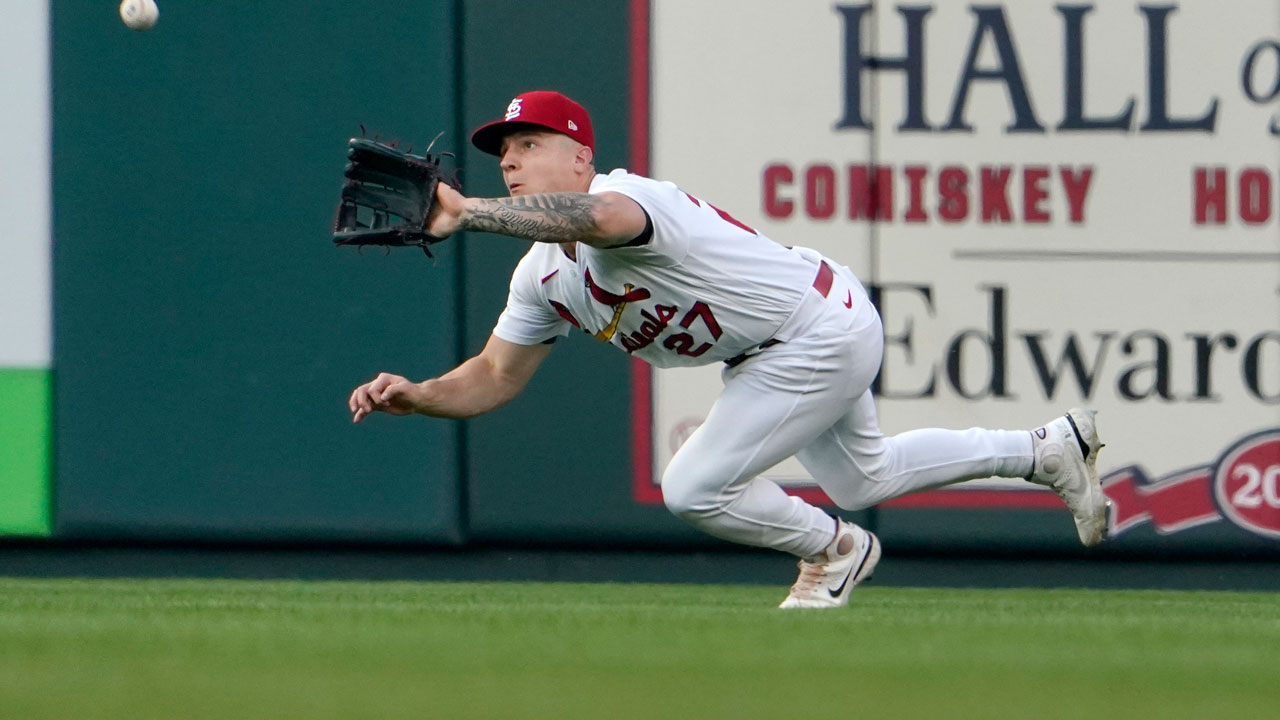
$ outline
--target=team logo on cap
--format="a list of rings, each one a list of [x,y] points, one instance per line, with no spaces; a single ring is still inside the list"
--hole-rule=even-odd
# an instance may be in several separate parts
[[[522,110],[521,104],[524,99],[518,97],[511,101],[507,108],[504,120],[509,121],[519,116]]]
[[[576,131],[578,130],[578,126],[572,120],[568,120],[568,128],[571,130]]]

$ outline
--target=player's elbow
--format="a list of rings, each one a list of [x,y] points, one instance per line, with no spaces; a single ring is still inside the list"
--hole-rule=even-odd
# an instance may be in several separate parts
[[[632,199],[620,193],[612,192],[604,192],[593,196],[592,207],[592,218],[594,226],[594,233],[589,244],[599,247],[609,247],[624,244],[631,241],[645,231],[647,220],[644,210]]]

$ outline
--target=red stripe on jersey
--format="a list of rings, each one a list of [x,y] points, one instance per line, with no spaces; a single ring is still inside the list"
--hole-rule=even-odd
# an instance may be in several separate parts
[[[722,219],[754,235],[758,235],[758,232],[753,228],[743,223],[711,203],[707,203]],[[686,192],[682,191],[690,201],[694,203],[696,206],[701,207],[702,203],[696,198]]]
[[[554,308],[561,317],[569,322],[580,330],[581,326],[565,305],[553,300],[549,300],[550,305]]]
[[[813,286],[824,298],[828,296],[833,283],[833,270],[825,260],[820,262],[820,267],[814,281]]]
[[[541,279],[541,284],[544,284],[551,278],[559,272],[558,268],[552,272]]]
[[[756,230],[738,220],[716,206],[709,204],[721,218],[730,223],[754,235],[758,234]]]

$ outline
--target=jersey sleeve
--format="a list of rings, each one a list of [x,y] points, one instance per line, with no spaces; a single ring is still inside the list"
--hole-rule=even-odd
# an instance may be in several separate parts
[[[688,210],[681,205],[692,202],[675,184],[653,180],[621,170],[614,170],[591,188],[590,193],[617,192],[627,196],[641,206],[653,224],[651,238],[641,246],[609,248],[609,252],[617,252],[640,256],[651,255],[651,261],[661,265],[673,265],[682,261],[689,251],[689,234],[679,230],[682,221],[679,214]]]
[[[544,294],[538,277],[534,253],[530,252],[521,260],[512,276],[507,303],[494,328],[493,334],[506,341],[521,345],[537,345],[569,334],[570,325],[554,308]]]

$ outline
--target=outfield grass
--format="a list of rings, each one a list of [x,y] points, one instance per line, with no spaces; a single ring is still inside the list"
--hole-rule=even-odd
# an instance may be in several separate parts
[[[1280,595],[1234,593],[1058,590],[955,590],[859,588],[848,610],[788,614],[774,609],[780,588],[727,586],[99,580],[0,580],[0,717],[21,719],[284,718],[780,718],[1269,718],[1280,714]]]

